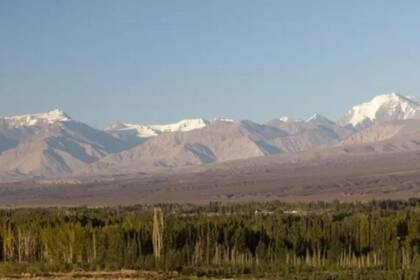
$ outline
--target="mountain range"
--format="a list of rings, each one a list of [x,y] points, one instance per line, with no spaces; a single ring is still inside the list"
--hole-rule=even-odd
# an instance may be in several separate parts
[[[391,93],[374,97],[371,101],[355,106],[345,113],[341,119],[335,122],[317,114],[308,119],[304,120],[287,117],[275,118],[263,124],[248,120],[214,119],[188,119],[172,124],[158,125],[131,124],[122,122],[111,125],[104,130],[97,129],[75,120],[60,110],[54,110],[50,112],[0,118],[0,180],[4,182],[32,179],[82,177],[94,175],[113,175],[160,172],[164,170],[174,170],[196,166],[204,166],[268,156],[272,157],[290,154],[287,158],[293,161],[293,155],[311,151],[320,154],[334,151],[338,154],[379,154],[420,150],[420,104],[418,98]]]

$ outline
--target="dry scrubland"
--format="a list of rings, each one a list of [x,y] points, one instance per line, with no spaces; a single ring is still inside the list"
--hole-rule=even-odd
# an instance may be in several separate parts
[[[208,203],[213,201],[234,202],[279,200],[286,201],[331,201],[335,200],[346,201],[370,201],[374,199],[407,199],[413,197],[420,197],[420,153],[404,153],[368,156],[350,156],[344,155],[337,157],[334,150],[329,154],[308,153],[303,154],[285,155],[281,157],[263,157],[255,159],[214,165],[194,167],[179,172],[156,174],[93,178],[86,181],[69,182],[41,181],[29,181],[9,183],[0,183],[0,207],[20,207],[77,206],[89,205],[90,207],[161,203]]]

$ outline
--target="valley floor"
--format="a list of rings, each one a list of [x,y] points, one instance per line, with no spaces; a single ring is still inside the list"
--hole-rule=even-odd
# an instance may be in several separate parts
[[[232,162],[211,166],[201,166],[173,173],[142,175],[143,174],[112,177],[94,177],[84,181],[29,181],[9,183],[0,183],[0,208],[67,206],[85,206],[95,207],[159,203],[196,203],[205,204],[213,201],[232,202],[270,201],[277,200],[293,202],[300,201],[369,201],[382,199],[407,199],[413,197],[420,197],[420,153],[391,154],[368,157],[363,156],[320,158],[307,152],[304,156],[310,159],[301,164],[295,154],[282,157],[264,157],[247,161]]]

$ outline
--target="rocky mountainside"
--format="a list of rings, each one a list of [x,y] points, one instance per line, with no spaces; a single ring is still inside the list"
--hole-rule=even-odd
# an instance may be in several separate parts
[[[50,112],[0,118],[0,180],[13,180],[21,178],[46,177],[44,178],[100,174],[122,174],[144,172],[152,172],[176,168],[217,163],[283,154],[316,151],[329,148],[338,153],[379,153],[417,151],[420,141],[419,105],[417,98],[392,93],[375,97],[371,101],[355,106],[337,123],[317,114],[306,120],[295,119],[286,117],[278,118],[262,124],[247,120],[236,121],[228,119],[186,119],[173,124],[163,125],[152,125],[117,123],[104,130],[98,130],[71,118],[59,109]]]
[[[47,113],[27,115],[23,116],[3,118],[0,130],[1,151],[0,156],[0,172],[8,174],[17,174],[37,176],[59,176],[73,173],[84,168],[89,164],[111,153],[115,153],[130,148],[131,146],[107,133],[71,119],[61,111],[56,110]]]
[[[165,133],[149,139],[144,143],[124,152],[107,156],[92,165],[95,172],[100,170],[109,172],[128,171],[135,171],[140,167],[144,170],[159,167],[177,167],[226,161],[308,150],[337,143],[342,139],[352,134],[353,130],[337,126],[335,123],[323,117],[317,115],[312,118],[295,124],[274,120],[265,125],[249,121],[232,121],[218,120],[210,122],[204,128],[181,132]],[[289,130],[289,125],[296,127]]]
[[[374,151],[378,153],[401,152],[417,151],[420,150],[420,120],[412,119],[401,120],[385,122],[371,127],[361,131],[341,141],[337,146],[346,148],[348,150],[352,147],[362,147],[362,150],[371,152]]]

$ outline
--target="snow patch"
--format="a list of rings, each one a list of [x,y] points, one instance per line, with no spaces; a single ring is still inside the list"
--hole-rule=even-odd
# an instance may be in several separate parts
[[[53,124],[55,123],[71,121],[71,118],[67,115],[61,110],[57,109],[45,113],[41,113],[21,115],[16,116],[4,117],[4,119],[9,127],[15,127],[13,128],[28,126],[34,126],[40,124]]]
[[[144,125],[140,124],[118,123],[113,125],[108,128],[107,127],[107,131],[114,132],[122,131],[133,130],[137,132],[138,137],[143,138],[147,138],[156,136],[163,133],[176,132],[184,132],[202,128],[206,127],[210,122],[207,120],[198,118],[196,119],[188,119],[182,120],[176,123],[171,124],[157,125]]]
[[[287,116],[283,116],[277,119],[280,121],[285,122],[300,122],[304,121],[302,119],[294,118]]]
[[[201,128],[205,127],[209,123],[208,121],[204,119],[199,118],[197,119],[185,119],[173,124],[159,125],[150,125],[149,127],[156,131],[163,133],[166,132],[174,132],[181,131],[183,132]]]

